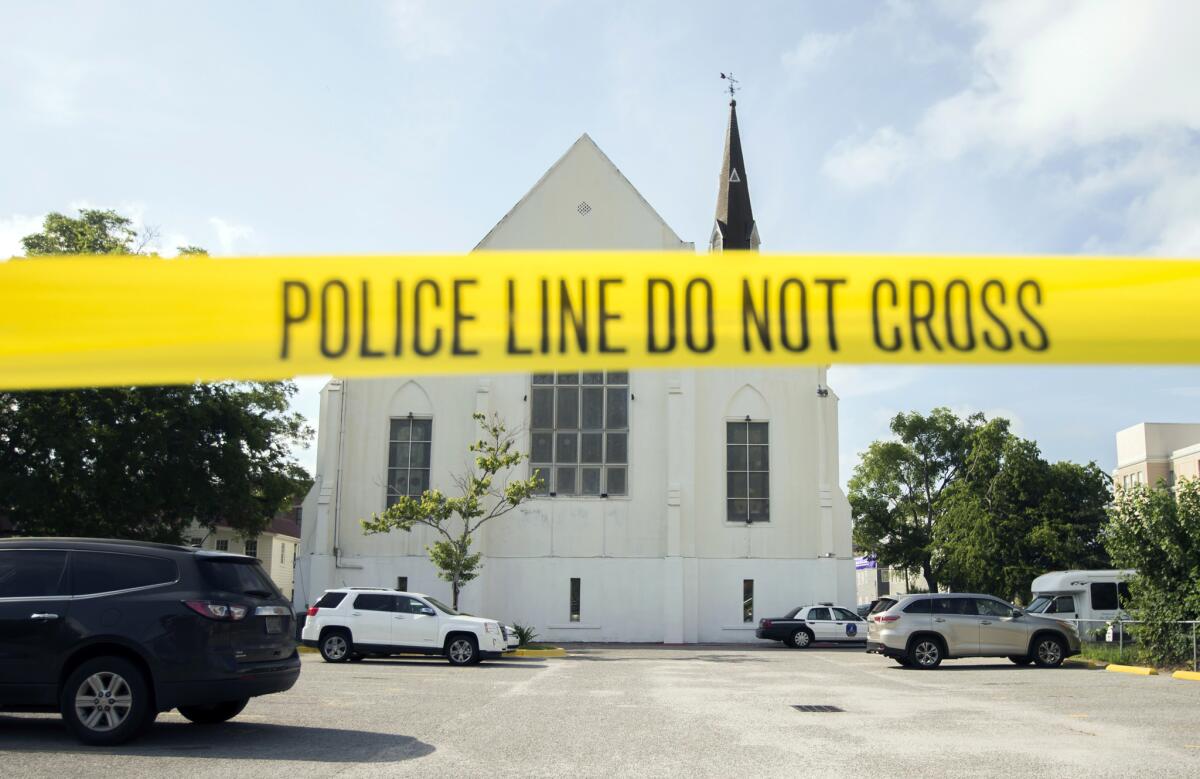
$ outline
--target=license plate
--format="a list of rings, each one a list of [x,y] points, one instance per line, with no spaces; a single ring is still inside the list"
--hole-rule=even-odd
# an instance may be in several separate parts
[[[283,632],[283,618],[278,616],[267,616],[265,619],[265,629],[267,634],[278,634]]]

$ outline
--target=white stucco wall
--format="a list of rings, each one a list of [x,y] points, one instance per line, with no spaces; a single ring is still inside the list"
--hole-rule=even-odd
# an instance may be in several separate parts
[[[742,579],[755,580],[754,618],[777,615],[800,603],[828,600],[854,606],[855,590],[848,503],[837,486],[837,397],[816,394],[825,384],[825,369],[808,367],[779,370],[634,371],[630,375],[628,496],[539,498],[485,527],[476,540],[485,562],[480,578],[467,585],[461,603],[463,610],[532,626],[546,640],[647,641],[684,642],[754,640],[752,626],[742,622]],[[303,538],[296,579],[296,606],[305,607],[329,586],[395,586],[397,576],[407,576],[410,589],[449,599],[449,585],[439,580],[424,553],[433,532],[423,528],[381,536],[363,536],[358,521],[384,509],[388,419],[408,415],[433,417],[432,487],[453,491],[452,475],[468,467],[467,445],[477,437],[473,411],[496,412],[515,430],[529,427],[530,375],[514,374],[474,377],[333,380],[322,393],[316,482],[303,507]],[[688,249],[587,136],[582,137],[480,244],[478,248]],[[770,422],[770,523],[726,523],[725,422],[747,417]],[[569,623],[569,579],[582,579],[581,620]],[[578,214],[578,203],[588,202],[591,212]]]

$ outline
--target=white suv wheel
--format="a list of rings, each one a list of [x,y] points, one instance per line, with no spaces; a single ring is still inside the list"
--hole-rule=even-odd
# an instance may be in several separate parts
[[[334,633],[326,637],[322,643],[321,652],[324,659],[330,662],[340,662],[346,659],[349,649],[348,643],[343,635]]]
[[[458,665],[465,665],[471,663],[475,657],[476,651],[474,644],[469,640],[465,638],[457,638],[450,643],[447,654],[451,663]]]

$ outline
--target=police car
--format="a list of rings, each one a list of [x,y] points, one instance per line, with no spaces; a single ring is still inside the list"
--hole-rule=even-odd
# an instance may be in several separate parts
[[[795,648],[805,648],[817,642],[828,642],[865,644],[867,636],[867,622],[853,610],[836,606],[831,603],[821,603],[816,605],[800,606],[790,611],[784,618],[761,618],[755,635],[761,639],[776,640]]]

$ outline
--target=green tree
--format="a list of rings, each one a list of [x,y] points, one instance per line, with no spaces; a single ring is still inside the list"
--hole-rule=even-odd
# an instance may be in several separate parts
[[[1037,444],[990,425],[975,433],[964,472],[946,494],[946,512],[933,533],[945,581],[954,590],[985,592],[1028,603],[1030,582],[1037,576],[1051,570],[1107,567],[1110,561],[1100,539],[1110,495],[1110,479],[1095,464],[1049,463],[1041,457]]]
[[[259,533],[279,509],[306,491],[312,480],[290,454],[291,446],[312,436],[302,417],[288,409],[296,388],[291,382],[223,383],[173,387],[106,388],[64,391],[0,392],[0,512],[19,534],[107,537],[178,542],[191,520],[210,526],[225,522],[247,537]],[[130,220],[111,211],[83,210],[77,219],[53,213],[46,218],[43,231],[22,240],[30,261],[47,254],[135,254],[143,252],[149,240],[134,229]],[[203,253],[201,249],[186,246],[184,253]]]
[[[895,440],[874,442],[863,456],[849,482],[849,499],[854,520],[853,536],[856,547],[876,557],[879,564],[922,573],[930,591],[938,591],[940,562],[936,551],[934,530],[946,511],[946,492],[960,476],[965,466],[972,437],[984,426],[1007,429],[1006,420],[986,421],[982,414],[974,414],[962,419],[946,408],[936,408],[927,417],[915,412],[897,414],[889,424]]]
[[[1192,632],[1175,622],[1200,619],[1200,479],[1182,479],[1172,489],[1161,482],[1153,489],[1142,485],[1119,489],[1110,509],[1104,539],[1116,567],[1136,569],[1137,573],[1130,583],[1130,611],[1142,624],[1132,625],[1132,631],[1154,663],[1167,665],[1191,662],[1193,649]]]
[[[484,436],[469,446],[469,451],[474,454],[474,470],[455,478],[460,495],[452,498],[435,489],[426,490],[418,497],[402,496],[384,512],[361,522],[365,534],[386,533],[397,529],[409,532],[418,525],[431,528],[442,537],[426,548],[442,579],[451,583],[454,609],[458,607],[459,595],[464,585],[478,576],[481,554],[471,552],[474,535],[485,523],[510,512],[533,495],[539,481],[537,473],[526,479],[509,479],[510,471],[528,458],[516,447],[515,440],[498,416],[474,415],[483,432]]]

